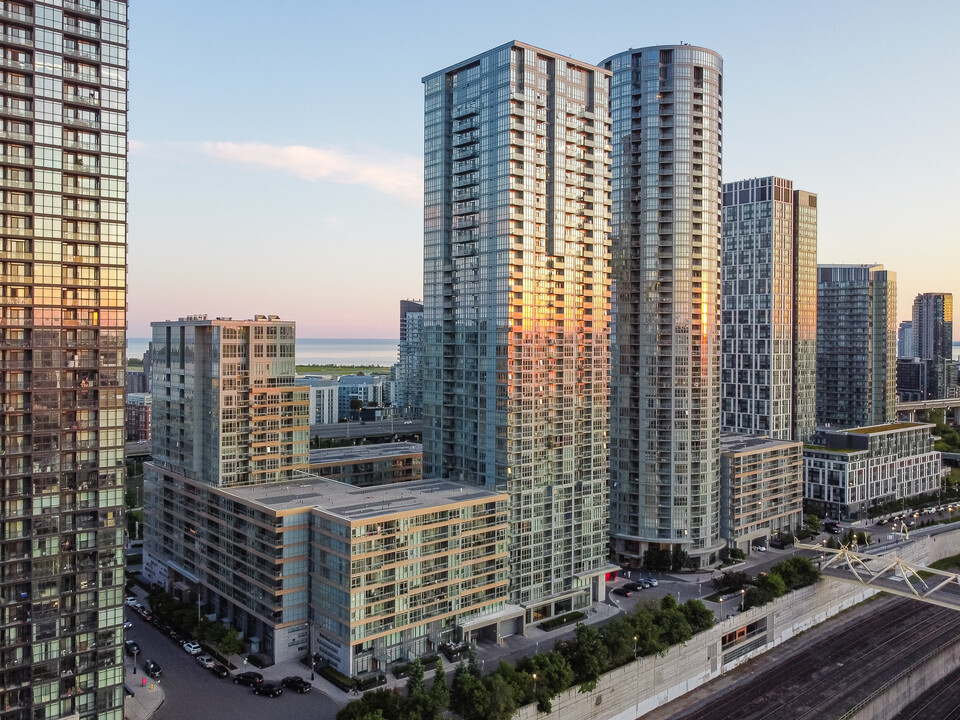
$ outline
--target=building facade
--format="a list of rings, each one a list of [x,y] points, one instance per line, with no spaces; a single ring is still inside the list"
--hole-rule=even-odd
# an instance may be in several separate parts
[[[152,395],[145,393],[127,393],[125,403],[125,433],[127,441],[146,441],[150,439],[150,416],[152,404]]]
[[[295,323],[282,321],[275,316],[256,316],[253,320],[209,319],[204,314],[173,321],[153,322],[152,352],[152,452],[153,464],[220,487],[271,482],[290,478],[308,469],[308,389],[295,383]]]
[[[425,77],[424,385],[423,390],[424,473],[508,493],[510,497],[511,602],[524,607],[528,623],[602,599],[606,565],[607,489],[609,242],[610,198],[608,71],[530,46],[512,42]]]
[[[843,519],[865,519],[871,506],[940,490],[942,462],[941,453],[934,450],[933,424],[905,422],[884,424],[841,431],[818,430],[813,445],[804,446],[804,496],[807,504],[825,516]]]
[[[792,181],[774,176],[725,184],[723,215],[722,302],[722,431],[743,434],[764,434],[779,439],[809,439],[815,428],[816,366],[816,283],[817,197],[811,193],[793,190]]]
[[[121,720],[123,714],[122,601],[124,578],[124,387],[126,308],[127,3],[122,1],[80,2],[9,2],[2,7],[0,114],[3,124],[0,169],[0,492],[0,715],[6,720],[71,717]]]
[[[402,299],[400,309],[400,337],[398,349],[398,361],[395,367],[395,377],[397,396],[395,405],[404,416],[418,417],[422,414],[423,391],[423,360],[424,346],[423,323],[423,303]]]
[[[361,487],[373,487],[422,479],[422,444],[408,442],[386,442],[388,443],[311,450],[309,464],[311,473],[352,486]]]
[[[719,519],[720,437],[720,295],[722,58],[709,49],[682,45],[628,50],[603,62],[611,72],[611,111],[613,127],[613,236],[615,276],[610,467],[612,550],[618,563],[641,564],[646,550],[688,553],[692,566],[714,565],[722,545]]]
[[[916,356],[927,365],[926,372],[925,395],[923,399],[937,399],[957,397],[957,365],[952,356],[953,344],[952,293],[924,293],[916,296],[913,305],[913,318],[912,323]]]
[[[897,354],[898,358],[914,358],[918,356],[914,335],[912,321],[903,321],[899,324],[897,336]]]
[[[721,534],[727,542],[728,548],[738,548],[748,555],[757,544],[765,546],[767,541],[783,533],[792,532],[803,525],[803,447],[802,442],[728,433],[721,435]]]
[[[253,320],[211,319],[200,315],[152,324],[152,461],[144,464],[144,576],[181,599],[231,621],[249,642],[251,651],[273,653],[274,630],[296,615],[282,603],[272,571],[277,562],[273,529],[256,525],[228,496],[214,490],[275,483],[303,476],[308,469],[308,388],[296,385],[294,361],[295,325],[273,316],[256,316]],[[213,519],[206,517],[197,508],[213,505]]]
[[[817,354],[817,425],[839,429],[880,424],[894,420],[896,412],[896,274],[880,265],[819,265],[818,269]]]

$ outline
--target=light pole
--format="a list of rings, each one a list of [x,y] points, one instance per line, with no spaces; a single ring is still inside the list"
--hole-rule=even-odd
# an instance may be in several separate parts
[[[636,661],[638,653],[638,642],[639,638],[636,634],[633,638],[635,646],[635,661]]]
[[[134,649],[133,660],[133,674],[136,675],[137,673],[137,658],[139,651],[139,647],[138,648]]]
[[[312,682],[315,678],[315,656],[312,652],[311,655],[311,680]]]
[[[533,687],[533,693],[535,698],[536,698],[537,692],[537,677],[536,673],[532,673]]]
[[[744,611],[745,595],[745,588],[741,588],[741,598],[740,611],[742,612]]]

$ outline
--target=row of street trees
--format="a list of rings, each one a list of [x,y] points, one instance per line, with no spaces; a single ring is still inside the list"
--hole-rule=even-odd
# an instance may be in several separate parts
[[[509,720],[521,706],[535,702],[541,712],[551,713],[553,699],[566,689],[578,684],[581,693],[593,690],[602,674],[644,656],[663,653],[672,645],[688,641],[693,635],[713,627],[715,615],[698,600],[691,600],[681,605],[669,594],[658,603],[640,605],[624,617],[619,617],[600,627],[578,624],[571,639],[557,642],[552,651],[523,657],[514,665],[502,661],[491,674],[483,676],[474,649],[468,661],[458,664],[448,697],[444,697],[443,669],[440,665],[428,691],[423,680],[423,669],[418,659],[411,665],[406,697],[394,691],[381,689],[367,692],[362,699],[349,704],[337,714],[338,720],[439,720],[447,708],[465,720]]]

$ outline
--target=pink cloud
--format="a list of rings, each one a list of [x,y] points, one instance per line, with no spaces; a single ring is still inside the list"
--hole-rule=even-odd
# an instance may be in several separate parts
[[[364,185],[413,205],[421,205],[423,197],[422,161],[417,157],[388,155],[375,157],[353,154],[337,149],[302,146],[281,146],[255,143],[206,142],[202,145],[204,154],[224,161],[257,165],[276,169],[310,181],[325,181],[345,184]]]

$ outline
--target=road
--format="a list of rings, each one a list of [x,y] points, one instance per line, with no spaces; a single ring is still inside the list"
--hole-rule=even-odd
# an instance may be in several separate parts
[[[157,660],[162,670],[161,682],[166,700],[150,720],[187,720],[204,717],[212,720],[255,717],[259,720],[332,720],[340,707],[318,690],[302,695],[287,690],[278,698],[257,697],[248,687],[233,684],[229,677],[220,680],[209,671],[199,666],[194,659],[151,625],[145,622],[135,613],[127,609],[126,616],[135,624],[126,633],[126,639],[135,639],[143,649],[137,658],[137,674],[133,676],[133,659],[125,656],[125,682],[134,689],[141,683],[143,663],[149,659]]]

